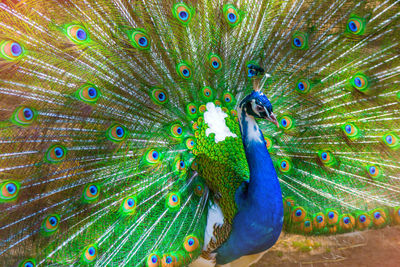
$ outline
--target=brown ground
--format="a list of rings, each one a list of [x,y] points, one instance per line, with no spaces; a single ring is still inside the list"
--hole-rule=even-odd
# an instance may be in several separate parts
[[[262,256],[258,262],[252,264],[251,267],[299,267],[311,267],[325,266],[334,267],[338,266],[387,267],[400,267],[400,226],[396,226],[377,230],[373,230],[327,237],[308,237],[293,235],[282,235],[277,244]]]

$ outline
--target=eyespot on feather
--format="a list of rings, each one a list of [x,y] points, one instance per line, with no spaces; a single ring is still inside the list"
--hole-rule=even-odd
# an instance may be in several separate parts
[[[17,199],[19,192],[20,188],[20,184],[18,181],[8,180],[9,181],[4,181],[1,183],[0,184],[0,203],[3,202],[9,202],[14,201]]]
[[[214,54],[210,54],[209,59],[209,63],[210,67],[213,71],[218,72],[222,69],[223,66],[221,58],[218,55]]]
[[[125,197],[122,202],[121,205],[121,212],[126,215],[130,215],[136,212],[137,202],[136,196],[132,195],[131,196]]]
[[[326,213],[326,218],[327,224],[331,226],[337,224],[337,223],[339,219],[339,215],[337,211],[335,210],[328,210]]]
[[[350,214],[343,214],[341,217],[340,221],[339,219],[339,224],[341,229],[347,231],[352,230],[355,226],[355,221],[354,217]]]
[[[150,149],[145,155],[145,160],[146,158],[147,163],[152,164],[156,164],[160,162],[161,158],[160,152],[158,150],[154,149]]]
[[[184,62],[183,62],[177,65],[177,72],[179,76],[183,79],[188,80],[192,79],[193,75],[192,71],[188,64]]]
[[[133,30],[131,34],[131,42],[132,46],[140,50],[146,50],[150,49],[151,42],[150,41],[149,37],[145,31],[143,30]]]
[[[42,232],[43,235],[48,236],[53,234],[58,230],[60,222],[60,216],[56,214],[53,214],[49,215],[43,220],[41,228]]]
[[[155,253],[151,253],[147,258],[146,265],[148,267],[157,267],[161,266],[161,256],[160,258],[159,254]]]
[[[179,174],[184,174],[186,171],[186,164],[184,160],[179,156],[177,156],[174,162],[175,168],[175,172]]]
[[[86,103],[93,104],[95,104],[98,100],[101,94],[100,90],[95,86],[91,84],[86,84],[76,91],[75,96],[80,100]]]
[[[0,57],[8,61],[15,61],[21,58],[22,58],[25,53],[25,51],[23,47],[20,43],[14,41],[8,40],[0,42]]]
[[[264,134],[264,141],[265,139],[267,149],[270,150],[271,149],[273,144],[270,138],[265,136]]]
[[[200,244],[198,238],[194,235],[190,235],[185,238],[184,245],[183,245],[185,250],[188,252],[192,252],[196,251],[199,248]]]
[[[318,158],[321,163],[326,166],[331,166],[336,164],[336,160],[332,152],[331,152],[327,150],[321,150],[317,152]]]
[[[379,209],[379,208],[371,211],[371,216],[373,225],[376,227],[381,227],[385,225],[386,225],[387,221],[387,217],[386,213],[383,209]]]
[[[193,103],[189,103],[186,107],[187,116],[192,119],[196,118],[198,114],[198,110],[197,106]]]
[[[292,48],[296,49],[303,50],[308,48],[308,34],[300,32],[296,32],[292,37]]]
[[[127,136],[127,131],[125,127],[117,123],[115,123],[109,127],[106,133],[107,138],[111,141],[114,142],[118,143],[123,141]]]
[[[63,145],[59,144],[55,144],[51,146],[50,147],[46,152],[45,161],[48,163],[58,163],[66,159],[67,150]]]
[[[152,90],[151,97],[154,103],[160,105],[162,105],[168,102],[168,99],[169,101],[168,95],[165,89],[159,88],[157,88]]]
[[[366,20],[363,18],[355,16],[351,16],[348,20],[346,24],[346,32],[347,32],[354,35],[362,35],[365,33],[366,25]]]
[[[97,201],[99,197],[100,193],[100,189],[98,185],[96,184],[88,184],[85,188],[83,192],[83,202],[86,203],[91,203]]]
[[[291,117],[289,116],[282,116],[279,121],[280,127],[284,129],[284,130],[288,130],[292,128],[293,126],[293,121]]]
[[[164,254],[162,260],[162,266],[165,267],[174,267],[174,265],[176,261],[176,257],[172,256],[174,255],[168,254]]]
[[[200,105],[199,108],[199,112],[200,114],[204,114],[205,111],[206,113],[206,105],[202,104],[204,105]]]
[[[187,138],[185,142],[186,146],[189,150],[193,150],[194,149],[196,144],[194,139],[192,137],[188,137],[190,138]]]
[[[308,234],[312,232],[313,228],[313,227],[312,223],[310,219],[307,218],[303,220],[305,221],[300,224],[300,229],[306,234]]]
[[[390,132],[385,134],[382,137],[383,144],[384,144],[389,148],[395,150],[397,150],[400,146],[400,142],[399,138],[396,133]]]
[[[368,89],[370,85],[369,78],[365,75],[362,73],[357,73],[351,78],[350,83],[353,87],[359,91],[364,93],[368,92]]]
[[[242,15],[240,14],[235,6],[231,4],[227,4],[223,7],[223,11],[224,17],[227,22],[231,27],[235,27],[236,26],[240,23],[242,19]]]
[[[17,107],[13,114],[11,118],[11,123],[12,121],[15,125],[22,126],[28,126],[30,125],[36,120],[37,116],[37,111],[34,109],[30,107],[26,106],[19,106],[21,107]]]
[[[311,85],[309,81],[305,79],[300,79],[296,84],[296,91],[302,94],[305,94],[309,92],[311,88]]]
[[[371,224],[371,220],[370,216],[366,213],[360,213],[357,215],[356,222],[356,228],[360,230],[363,230],[368,228]]]
[[[179,122],[175,122],[177,123],[173,123],[170,128],[170,135],[175,138],[179,138],[178,139],[182,137],[184,133],[183,127],[181,123]]]
[[[34,259],[30,258],[31,259],[27,259],[19,263],[18,267],[36,267],[36,261]]]
[[[368,174],[370,177],[375,179],[383,175],[382,174],[380,167],[376,165],[367,165],[366,168],[366,170]]]
[[[183,3],[178,3],[180,4],[175,4],[172,11],[175,18],[184,25],[188,25],[193,15],[193,13],[191,9],[185,4]]]
[[[204,87],[203,87],[200,94],[201,98],[205,101],[212,101],[214,98],[214,94],[213,89],[209,88],[211,87],[206,86]]]
[[[192,129],[196,131],[197,130],[199,130],[199,126],[197,122],[194,122],[192,125]]]
[[[351,140],[353,140],[359,137],[360,135],[359,129],[352,123],[344,123],[341,127],[345,136]]]
[[[198,171],[199,165],[196,159],[192,161],[191,165],[191,169],[195,171]]]
[[[166,201],[166,206],[171,210],[179,209],[180,205],[180,195],[178,193],[172,192],[168,194]]]
[[[285,197],[284,201],[283,199],[284,208],[285,212],[291,211],[295,206],[295,202],[293,198],[289,196],[290,197]]]
[[[304,208],[297,206],[299,207],[294,208],[292,212],[292,216],[291,216],[293,221],[296,222],[302,222],[305,218],[307,214],[307,213]]]
[[[292,166],[291,161],[288,159],[282,159],[278,161],[279,166],[279,170],[284,173],[288,173],[291,170]]]
[[[66,31],[67,37],[72,41],[77,44],[82,44],[86,43],[90,40],[88,31],[82,26],[78,25],[69,25],[68,27],[67,25]]]
[[[236,101],[234,100],[236,100],[231,93],[227,92],[226,91],[223,95],[223,99],[225,106],[226,106],[230,107],[234,105]]]
[[[196,195],[200,197],[203,196],[204,192],[204,185],[201,183],[196,183],[194,187],[194,191]]]
[[[313,216],[313,226],[317,229],[321,229],[325,227],[326,223],[325,215],[321,212],[316,214]]]
[[[97,257],[98,253],[98,249],[96,245],[90,245],[86,247],[85,247],[82,253],[82,254],[81,258],[83,262],[87,263],[91,263],[95,261]]]

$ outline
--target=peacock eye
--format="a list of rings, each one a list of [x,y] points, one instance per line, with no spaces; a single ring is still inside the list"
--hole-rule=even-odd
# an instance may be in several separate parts
[[[264,107],[260,106],[258,106],[256,107],[257,111],[264,111]]]

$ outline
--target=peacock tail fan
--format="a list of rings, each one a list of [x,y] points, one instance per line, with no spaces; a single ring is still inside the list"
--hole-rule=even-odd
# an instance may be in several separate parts
[[[331,2],[316,1],[294,7],[287,3],[282,5],[277,22],[269,26],[268,32],[263,38],[267,39],[262,54],[262,64],[273,78],[269,79],[264,89],[274,106],[274,113],[278,115],[279,128],[267,122],[261,122],[264,134],[272,144],[269,150],[273,156],[284,197],[285,217],[284,230],[291,232],[309,234],[328,234],[382,227],[391,223],[398,223],[400,198],[399,133],[400,123],[398,113],[400,106],[399,91],[400,61],[398,55],[400,49],[398,36],[394,32],[400,21],[398,1],[337,1]]]
[[[279,127],[259,121],[280,180],[285,208],[284,230],[307,234],[328,234],[400,223],[399,150],[400,146],[399,113],[400,92],[399,79],[399,1],[244,1],[166,1],[74,0],[28,1],[2,0],[0,4],[0,192],[0,263],[5,266],[70,265],[183,266],[194,260],[203,252],[209,205],[218,201],[227,224],[231,223],[237,211],[235,192],[249,176],[236,110],[237,103],[252,90],[246,67],[251,61],[260,64],[271,77],[263,80],[263,91],[270,99],[278,116]],[[221,122],[226,124],[223,133],[213,126]],[[221,243],[230,233],[225,232],[216,243]]]

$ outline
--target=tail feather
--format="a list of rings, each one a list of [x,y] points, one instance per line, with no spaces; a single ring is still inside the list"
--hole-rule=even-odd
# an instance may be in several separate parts
[[[392,33],[399,21],[399,9],[394,7],[394,3],[384,2],[366,4],[366,2],[350,3],[346,1],[336,1],[332,3],[315,2],[309,6],[299,6],[284,13],[286,17],[282,18],[282,24],[274,28],[274,35],[281,37],[280,41],[272,42],[267,51],[274,51],[281,46],[280,52],[267,53],[264,62],[266,69],[273,76],[267,88],[278,110],[273,112],[281,114],[279,131],[268,125],[264,125],[265,135],[272,140],[276,164],[276,168],[280,170],[280,179],[286,199],[286,230],[304,233],[323,234],[356,229],[361,212],[368,212],[372,222],[369,226],[381,226],[397,219],[390,216],[392,206],[395,210],[400,205],[398,176],[399,172],[397,146],[387,142],[386,138],[396,138],[398,119],[396,115],[399,107],[397,80],[399,76],[399,59],[395,54],[398,49],[398,38]],[[343,221],[351,214],[356,220],[349,226],[339,221],[329,224],[328,214],[333,208]],[[358,34],[351,32],[348,25],[353,20],[358,20],[364,29]],[[373,219],[376,209],[380,209],[384,222]],[[297,37],[305,42],[303,47],[295,48],[293,43]],[[291,21],[295,16],[298,20],[292,26]],[[317,217],[322,221],[318,224],[314,221]],[[305,11],[297,14],[303,7]],[[322,211],[322,218],[318,217]],[[323,16],[320,10],[324,10]]]

